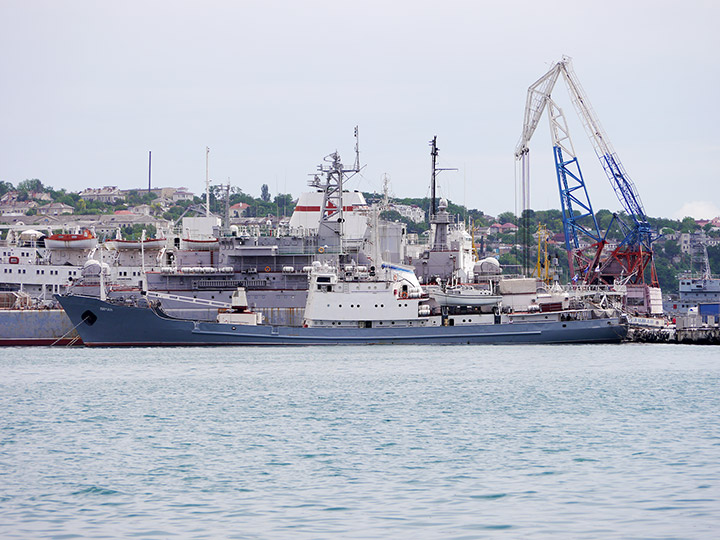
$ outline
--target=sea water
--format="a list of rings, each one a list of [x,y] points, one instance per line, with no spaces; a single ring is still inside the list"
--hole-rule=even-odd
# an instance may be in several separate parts
[[[450,538],[718,538],[720,529],[720,349],[712,347],[628,344],[580,346],[373,346],[354,347],[126,349],[0,348],[0,538]]]

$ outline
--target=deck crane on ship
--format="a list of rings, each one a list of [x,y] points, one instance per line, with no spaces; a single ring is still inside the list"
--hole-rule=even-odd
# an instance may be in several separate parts
[[[544,111],[548,112],[558,186],[561,202],[565,240],[571,276],[575,276],[579,283],[593,285],[619,284],[627,287],[629,307],[646,314],[662,314],[661,294],[654,265],[652,243],[658,236],[649,223],[638,192],[613,148],[572,68],[571,58],[565,57],[528,88],[522,135],[514,153],[520,169],[523,213],[529,209],[529,142],[537,127]],[[571,100],[615,193],[627,216],[615,214],[604,234],[599,227],[573,145],[563,110],[552,100],[551,94],[561,75],[566,84]],[[624,236],[618,246],[609,253],[605,253],[608,232],[616,223]],[[650,282],[646,282],[646,271],[650,269]]]

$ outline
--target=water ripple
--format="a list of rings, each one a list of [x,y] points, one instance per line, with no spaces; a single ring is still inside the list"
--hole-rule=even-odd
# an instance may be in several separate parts
[[[4,539],[45,538],[451,538],[713,538],[720,529],[720,465],[716,456],[720,438],[720,366],[711,347],[631,346],[520,347],[385,347],[282,349],[171,350],[139,349],[133,351],[45,349],[7,349],[0,351],[0,536]]]

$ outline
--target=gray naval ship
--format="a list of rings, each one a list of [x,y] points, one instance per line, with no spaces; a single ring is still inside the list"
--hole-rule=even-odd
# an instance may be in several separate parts
[[[57,297],[86,346],[303,345],[383,344],[620,343],[628,332],[625,318],[613,309],[604,309],[596,305],[574,303],[568,298],[561,298],[559,310],[554,300],[545,305],[553,307],[545,311],[535,290],[535,280],[515,280],[506,286],[507,293],[499,296],[476,294],[455,298],[449,303],[423,289],[412,268],[404,265],[381,263],[370,266],[356,264],[341,266],[315,261],[308,271],[309,286],[301,326],[266,324],[261,313],[250,310],[245,290],[241,287],[235,290],[231,307],[217,310],[215,322],[181,319],[169,316],[158,302],[144,298],[136,302],[68,295]],[[536,306],[526,311],[503,309],[503,302],[514,296],[519,305]]]
[[[379,214],[388,207],[387,185],[383,201],[371,207],[360,192],[344,190],[347,181],[360,170],[358,155],[353,168],[345,169],[337,152],[327,156],[310,183],[314,191],[301,193],[287,228],[263,235],[259,230],[241,230],[234,226],[220,226],[220,219],[213,217],[184,219],[182,236],[171,255],[172,264],[146,269],[144,287],[148,296],[161,302],[165,312],[171,316],[199,320],[214,321],[218,308],[227,307],[238,286],[245,289],[249,305],[271,324],[301,326],[308,292],[308,270],[314,261],[372,266],[381,258],[385,263],[403,263],[412,265],[421,283],[471,282],[481,273],[473,258],[472,239],[462,223],[454,222],[447,211],[447,201],[441,199],[437,210],[434,198],[437,149],[434,138],[431,154],[433,158],[431,185],[433,195],[430,216],[433,241],[424,249],[408,245],[405,224],[380,219]],[[94,266],[72,294],[89,295],[87,284],[94,285],[93,295],[99,296],[99,266]],[[136,296],[139,291],[120,287],[109,291],[110,296],[125,298]]]

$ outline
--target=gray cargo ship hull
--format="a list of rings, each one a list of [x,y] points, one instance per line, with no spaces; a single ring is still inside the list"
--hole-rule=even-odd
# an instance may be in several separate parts
[[[332,328],[259,325],[255,326],[226,324],[183,320],[169,318],[149,308],[110,304],[95,298],[76,296],[58,296],[59,300],[86,346],[189,346],[230,345],[325,345],[348,344],[498,344],[521,343],[619,343],[627,334],[627,326],[619,318],[610,318],[545,322],[522,322],[452,326],[382,328]]]
[[[1,309],[0,314],[0,346],[30,346],[67,345],[81,344],[79,336],[63,310],[59,309]]]

